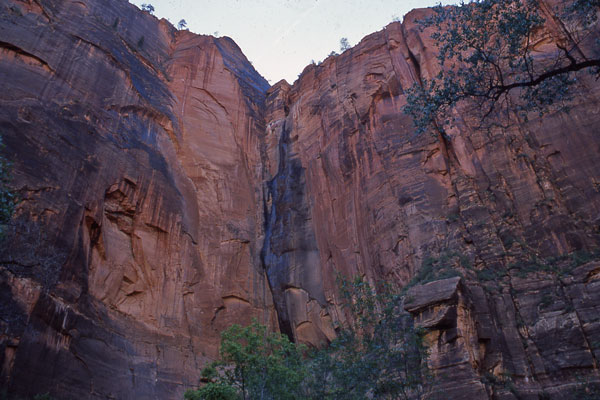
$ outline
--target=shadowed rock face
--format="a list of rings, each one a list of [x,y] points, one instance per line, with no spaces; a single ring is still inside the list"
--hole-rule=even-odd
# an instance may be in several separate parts
[[[217,39],[174,30],[166,21],[160,21],[124,1],[99,1],[1,2],[0,125],[8,156],[14,163],[14,185],[21,199],[14,226],[3,246],[0,279],[2,287],[0,358],[2,386],[26,396],[48,391],[60,398],[179,398],[185,388],[197,384],[200,366],[217,355],[220,331],[234,322],[249,323],[253,317],[275,329],[277,325],[271,294],[260,260],[263,226],[261,139],[264,129],[264,98],[268,85],[229,38]]]
[[[248,323],[253,317],[301,342],[319,347],[335,337],[334,327],[349,318],[340,304],[335,275],[364,275],[371,283],[382,279],[404,286],[414,277],[461,276],[414,287],[404,306],[429,333],[432,367],[443,377],[439,387],[454,398],[515,398],[509,387],[523,398],[537,398],[539,392],[566,399],[578,379],[597,373],[600,336],[597,262],[590,255],[600,246],[600,156],[598,83],[583,78],[569,113],[557,112],[526,124],[514,121],[503,131],[482,132],[469,129],[469,118],[446,138],[414,134],[411,120],[402,113],[405,89],[438,70],[432,41],[414,23],[428,11],[417,10],[340,55],[308,67],[293,87],[283,81],[270,88],[230,39],[201,36],[175,29],[121,0],[5,1],[0,4],[0,128],[7,157],[13,161],[14,184],[21,201],[0,253],[0,383],[12,393],[27,395],[49,392],[59,398],[180,398],[184,389],[196,385],[202,365],[217,356],[219,332],[233,323]],[[553,26],[549,25],[539,51],[551,51]]]

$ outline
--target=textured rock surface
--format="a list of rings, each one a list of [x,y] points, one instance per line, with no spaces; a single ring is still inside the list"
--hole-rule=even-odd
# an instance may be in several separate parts
[[[263,103],[268,84],[253,69],[230,38],[215,39],[178,31],[124,1],[80,1],[2,2],[0,16],[0,104],[0,123],[7,154],[14,162],[14,184],[22,199],[10,241],[4,244],[1,273],[2,291],[0,358],[2,386],[26,395],[49,391],[61,398],[180,398],[184,388],[196,385],[202,364],[216,356],[220,331],[234,322],[249,323],[252,317],[271,326],[277,326],[270,290],[260,262],[263,211],[260,136],[264,131]]]
[[[597,303],[590,294],[595,281],[584,281],[577,266],[591,260],[600,243],[599,141],[596,128],[600,125],[598,85],[584,76],[569,114],[560,111],[526,123],[513,120],[506,129],[491,132],[470,130],[468,117],[446,138],[414,135],[411,121],[401,111],[406,100],[403,92],[421,77],[432,77],[439,68],[428,32],[421,32],[415,22],[429,11],[417,10],[406,16],[403,24],[395,23],[363,39],[357,46],[320,64],[308,66],[292,88],[283,83],[273,86],[267,100],[267,135],[278,134],[281,152],[268,151],[273,207],[267,230],[287,232],[283,241],[274,236],[265,245],[269,275],[275,300],[279,304],[278,293],[303,291],[306,306],[298,305],[300,298],[290,299],[298,313],[279,313],[282,329],[289,329],[298,339],[311,341],[328,335],[325,316],[343,323],[335,281],[336,273],[365,276],[373,283],[381,279],[404,285],[413,280],[462,275],[465,282],[454,291],[452,287],[425,286],[420,294],[437,306],[425,303],[409,310],[431,330],[432,367],[447,380],[443,389],[454,398],[535,398],[544,393],[554,398],[570,398],[579,379],[598,379],[596,352]],[[539,52],[553,51],[557,28],[549,17],[548,30],[539,33]],[[287,174],[293,183],[277,183]],[[310,325],[310,334],[296,330]],[[296,198],[294,207],[289,206],[290,198]],[[599,51],[590,45],[584,51]],[[446,297],[445,289],[456,295]]]
[[[254,317],[304,343],[320,346],[335,337],[335,326],[349,318],[340,306],[336,275],[364,275],[371,283],[383,279],[399,285],[438,281],[414,286],[404,305],[428,331],[432,352],[431,365],[441,376],[440,388],[453,398],[538,398],[539,394],[568,399],[579,379],[597,376],[600,352],[599,267],[592,253],[600,247],[600,104],[598,83],[582,79],[570,113],[558,112],[526,124],[515,121],[504,131],[480,132],[468,128],[468,119],[446,138],[413,134],[412,122],[402,112],[405,89],[438,71],[432,41],[414,23],[428,11],[419,10],[373,34],[348,51],[307,68],[293,87],[283,81],[269,88],[233,42],[177,30],[121,0],[5,0],[0,3],[0,128],[7,156],[14,161],[14,185],[21,199],[15,221],[0,254],[0,385],[25,396],[48,391],[60,398],[180,398],[183,390],[196,384],[201,365],[216,355],[220,331],[233,322],[247,323]],[[540,51],[551,51],[555,26],[540,35]]]
[[[535,277],[513,280],[510,293],[493,292],[490,287],[472,282],[466,284],[454,278],[418,286],[408,291],[405,308],[415,316],[415,322],[428,330],[427,339],[431,345],[431,367],[438,371],[440,378],[439,391],[452,398],[538,398],[542,392],[551,398],[574,398],[576,387],[585,374],[598,369],[598,316],[599,306],[598,291],[600,264],[592,261],[576,268],[568,275],[557,277],[551,274],[537,273]]]

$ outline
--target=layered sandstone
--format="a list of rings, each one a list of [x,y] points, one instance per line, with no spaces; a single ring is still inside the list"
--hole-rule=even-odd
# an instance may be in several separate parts
[[[49,392],[59,398],[180,398],[184,389],[196,385],[201,366],[216,356],[220,331],[234,322],[247,323],[253,317],[307,345],[325,345],[349,316],[341,306],[335,277],[361,275],[371,282],[385,280],[403,286],[412,281],[404,306],[428,332],[432,367],[441,378],[439,388],[453,398],[537,398],[542,394],[567,399],[577,381],[596,379],[600,353],[599,267],[592,254],[600,247],[600,140],[596,132],[600,123],[598,83],[584,77],[569,113],[559,111],[527,123],[512,120],[507,129],[489,132],[471,129],[468,116],[446,137],[415,135],[411,120],[402,113],[407,87],[438,72],[434,45],[415,22],[429,11],[419,10],[363,39],[357,46],[318,65],[309,65],[293,86],[283,81],[270,88],[232,41],[179,31],[122,0],[7,0],[0,4],[0,127],[8,158],[14,161],[14,186],[21,198],[13,226],[2,245],[0,275],[0,380],[10,392],[25,395]],[[540,34],[539,52],[551,51],[558,27],[549,19],[548,29]]]
[[[278,134],[280,151],[268,151],[271,179],[267,185],[273,201],[265,245],[265,262],[282,328],[302,342],[319,343],[329,336],[333,326],[347,318],[340,306],[335,275],[362,275],[374,284],[381,279],[403,286],[414,278],[429,280],[455,275],[463,276],[461,285],[450,288],[453,296],[438,299],[433,286],[424,286],[423,296],[432,304],[407,310],[430,331],[431,366],[443,380],[438,389],[451,398],[536,398],[540,395],[569,399],[578,381],[597,380],[598,303],[593,293],[599,282],[594,254],[600,244],[600,162],[597,129],[600,124],[598,83],[584,74],[568,114],[563,109],[526,122],[511,120],[505,129],[474,130],[468,115],[458,116],[459,125],[446,136],[416,135],[411,121],[401,110],[406,103],[405,90],[423,78],[430,78],[439,71],[435,47],[427,31],[422,32],[415,21],[427,17],[428,10],[417,10],[406,16],[403,24],[394,23],[362,40],[357,46],[318,65],[309,65],[292,87],[282,82],[270,89],[267,99],[267,135]],[[559,27],[548,13],[548,27],[536,37],[539,53],[554,51]],[[582,44],[582,51],[598,52],[593,38]],[[548,3],[545,10],[557,5]]]
[[[59,398],[179,398],[185,388],[197,385],[201,365],[217,356],[220,331],[235,322],[249,323],[253,317],[272,327],[277,326],[270,290],[260,262],[263,204],[260,136],[264,131],[263,102],[268,83],[254,70],[233,41],[176,31],[168,22],[159,20],[124,1],[4,1],[1,6],[0,117],[7,156],[14,161],[14,184],[21,200],[9,240],[4,242],[1,275],[3,289],[1,350],[2,386],[26,396],[49,391]]]

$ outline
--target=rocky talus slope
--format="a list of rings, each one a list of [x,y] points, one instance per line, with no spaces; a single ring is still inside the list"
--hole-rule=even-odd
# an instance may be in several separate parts
[[[233,323],[248,323],[254,318],[308,345],[325,345],[349,316],[341,306],[335,276],[362,275],[372,283],[382,280],[410,287],[403,307],[429,332],[430,362],[447,399],[570,399],[578,382],[597,380],[600,355],[600,130],[600,85],[590,77],[582,77],[568,114],[564,110],[492,131],[472,130],[468,114],[446,138],[415,134],[411,120],[402,113],[407,87],[438,72],[434,45],[415,22],[429,11],[419,10],[363,39],[357,46],[318,65],[309,65],[293,85],[283,81],[271,87],[254,69],[233,41],[181,31],[122,0],[1,0],[0,5],[0,128],[6,156],[13,161],[13,185],[20,198],[18,209],[0,250],[0,387],[20,396],[49,392],[59,399],[176,399],[197,383],[201,366],[217,356],[220,331]],[[546,31],[538,33],[539,54],[551,52],[561,27],[549,17]],[[591,45],[581,51],[600,51]]]

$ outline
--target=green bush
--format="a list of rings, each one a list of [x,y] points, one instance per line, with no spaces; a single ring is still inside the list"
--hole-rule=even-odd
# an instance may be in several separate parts
[[[210,382],[204,386],[196,391],[190,390],[186,391],[184,398],[186,400],[235,400],[239,398],[236,389],[230,385],[220,382]]]
[[[209,382],[196,391],[188,391],[185,395],[185,399],[201,400],[260,399],[276,399],[289,400],[300,399],[300,386],[306,375],[306,371],[302,356],[303,347],[290,342],[286,336],[275,332],[268,332],[265,326],[254,320],[251,325],[244,327],[236,324],[224,331],[221,336],[220,360],[211,364],[202,371],[203,378]]]
[[[287,337],[277,333],[268,333],[266,327],[254,321],[249,327],[233,325],[222,333],[219,361],[212,363],[202,371],[203,387],[186,392],[185,400],[284,399],[330,400],[357,399],[421,399],[428,391],[430,378],[426,363],[427,351],[423,340],[424,332],[412,326],[412,318],[401,310],[401,298],[389,285],[381,284],[376,290],[360,277],[350,282],[340,278],[340,290],[344,300],[344,305],[352,315],[352,322],[339,331],[338,336],[326,349],[308,351],[303,347],[290,342]]]
[[[438,280],[446,279],[458,276],[462,277],[461,269],[470,269],[472,266],[468,258],[455,252],[444,251],[437,257],[426,257],[423,261],[421,267],[409,283],[407,283],[403,289],[404,294],[410,287],[423,284]]]
[[[430,377],[426,362],[427,354],[424,338],[424,331],[413,326],[411,317],[401,310],[401,296],[387,284],[379,284],[377,290],[361,278],[355,278],[352,282],[341,280],[341,290],[345,305],[352,315],[352,323],[340,331],[339,335],[328,348],[316,352],[308,362],[311,373],[305,385],[307,390],[306,397],[312,399],[421,399],[429,390]]]

